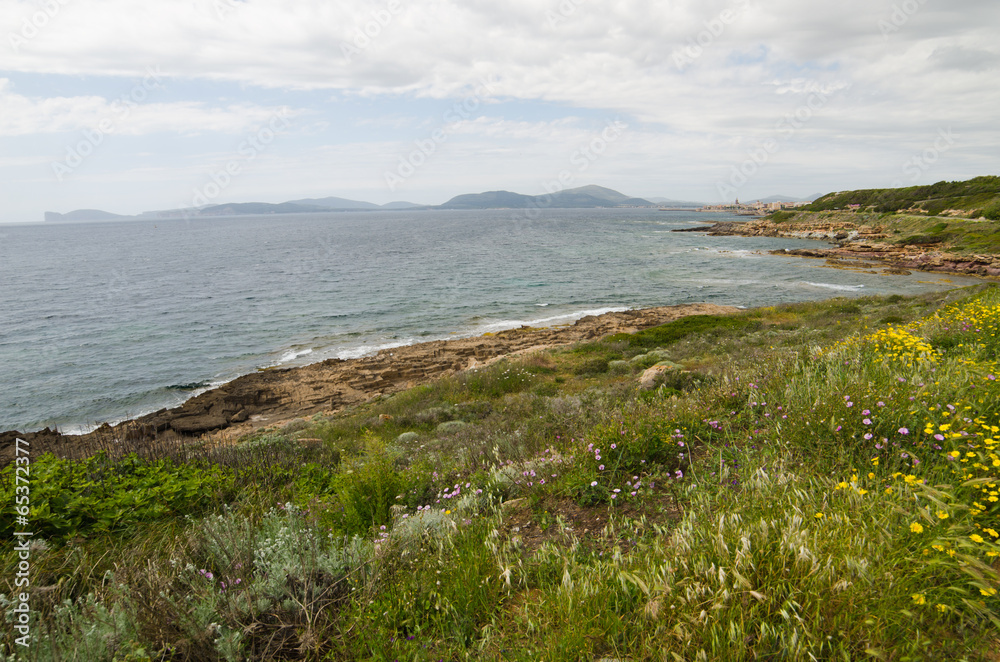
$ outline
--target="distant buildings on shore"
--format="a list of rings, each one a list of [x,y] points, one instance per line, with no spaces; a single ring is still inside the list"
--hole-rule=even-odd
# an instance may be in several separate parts
[[[810,201],[788,202],[762,202],[759,200],[749,203],[741,203],[737,198],[734,203],[730,203],[717,205],[704,205],[696,211],[707,212],[726,212],[749,216],[766,215],[776,211],[801,207],[812,203]]]

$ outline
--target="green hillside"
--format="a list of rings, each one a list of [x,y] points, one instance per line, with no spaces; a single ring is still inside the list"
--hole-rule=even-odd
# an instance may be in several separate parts
[[[847,209],[852,205],[859,205],[862,211],[889,212],[906,211],[931,215],[938,215],[949,210],[960,210],[963,216],[973,218],[985,217],[990,220],[1000,220],[1000,176],[982,176],[963,182],[949,182],[943,181],[930,185],[891,189],[866,189],[833,193],[822,196],[803,209],[809,211],[823,211]]]

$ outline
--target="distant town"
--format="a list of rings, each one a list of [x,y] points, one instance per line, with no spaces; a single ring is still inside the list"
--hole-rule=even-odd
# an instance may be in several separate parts
[[[750,216],[761,216],[785,209],[797,208],[811,204],[811,201],[780,202],[782,201],[768,202],[755,201],[750,203],[741,203],[737,198],[734,203],[729,204],[711,205],[706,205],[697,209],[697,211],[704,212],[726,212]]]

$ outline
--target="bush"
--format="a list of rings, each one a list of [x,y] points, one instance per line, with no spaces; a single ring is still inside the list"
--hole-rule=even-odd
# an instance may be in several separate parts
[[[405,491],[405,482],[402,474],[395,468],[393,459],[387,451],[386,446],[371,433],[366,433],[366,449],[363,455],[345,464],[335,479],[335,489],[338,502],[342,509],[337,523],[340,530],[347,535],[367,535],[375,528],[392,523],[391,508],[396,502],[396,496]]]
[[[989,220],[1000,220],[1000,200],[990,205],[982,210],[982,216]]]
[[[54,538],[70,537],[95,532],[119,531],[140,523],[181,515],[198,513],[233,496],[234,480],[232,473],[206,463],[176,463],[171,459],[144,460],[133,454],[112,462],[102,453],[83,460],[60,459],[46,453],[31,462],[31,522],[34,533]],[[0,471],[0,494],[5,503],[15,504],[15,471],[17,464],[12,463]],[[8,537],[16,530],[14,518],[6,518],[0,531]]]

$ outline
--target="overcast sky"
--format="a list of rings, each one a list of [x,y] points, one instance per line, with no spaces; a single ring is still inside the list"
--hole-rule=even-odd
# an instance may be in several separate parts
[[[44,210],[100,209],[125,214],[215,202],[278,201],[332,195],[381,203],[399,200],[438,205],[456,194],[501,189],[530,194],[596,183],[633,195],[714,202],[779,194],[800,196],[840,189],[914,184],[1000,173],[1000,4],[994,0],[613,0],[46,0],[0,0],[0,221],[38,221]]]

